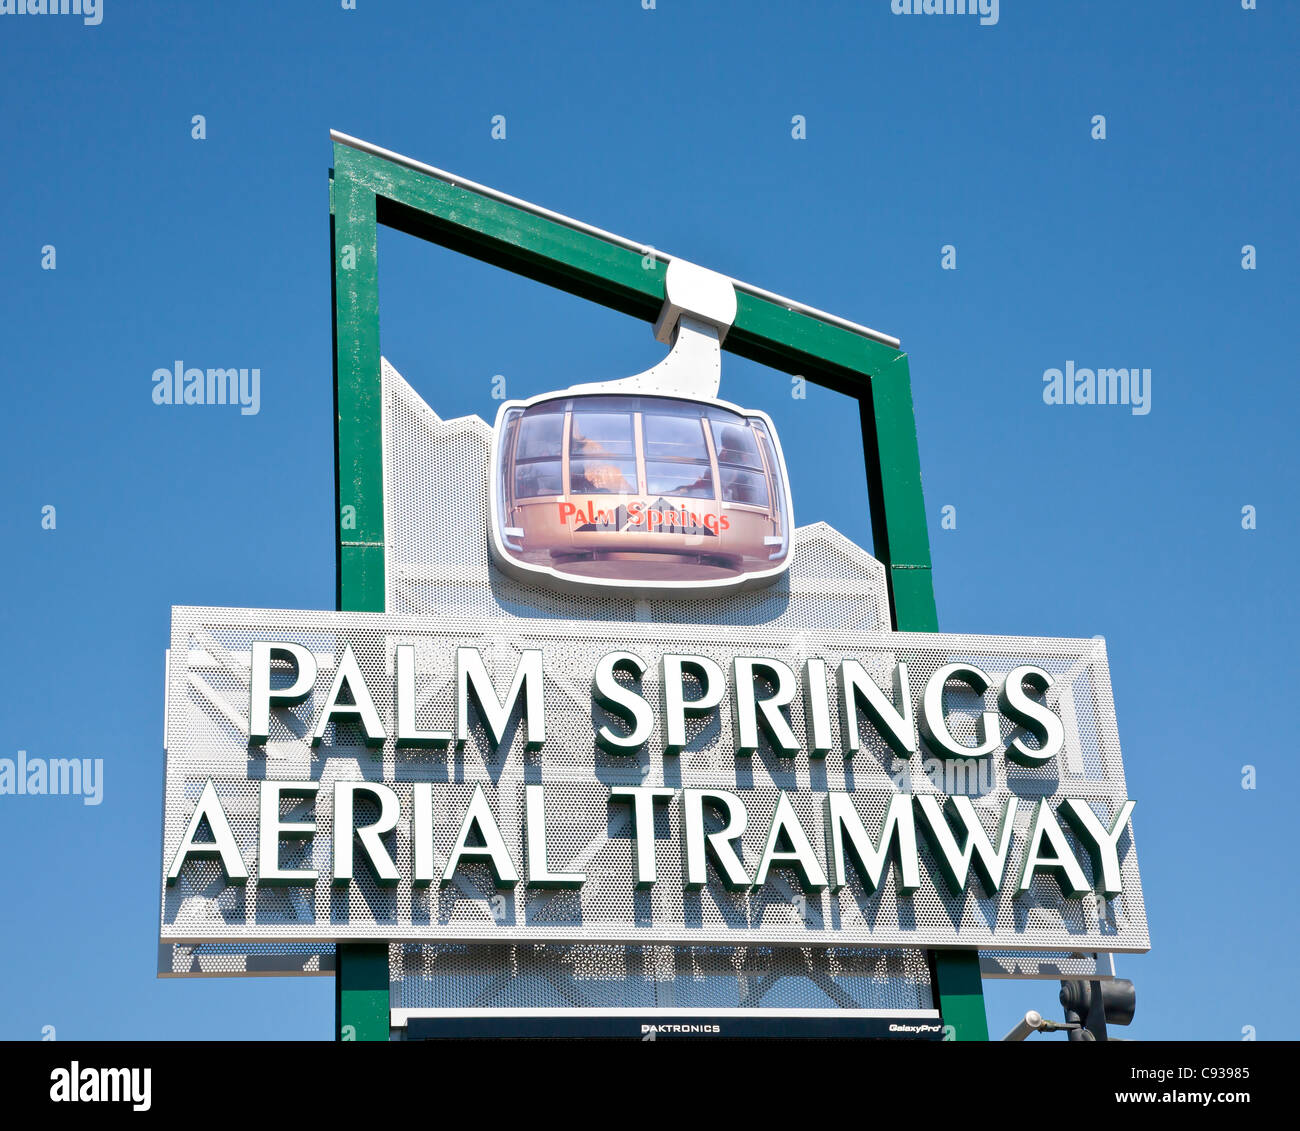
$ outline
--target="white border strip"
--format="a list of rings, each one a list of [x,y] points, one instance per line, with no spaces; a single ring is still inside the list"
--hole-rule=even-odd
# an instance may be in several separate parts
[[[390,1009],[390,1023],[392,1028],[405,1028],[411,1019],[476,1017],[527,1018],[623,1017],[630,1018],[656,1017],[742,1018],[746,1017],[835,1018],[886,1018],[904,1020],[938,1021],[940,1017],[938,1010],[877,1008],[843,1009],[830,1007],[818,1009],[745,1007],[707,1008],[680,1008],[659,1006],[640,1009],[625,1007],[601,1007],[483,1008],[479,1007],[453,1008],[423,1007]]]
[[[510,205],[527,212],[599,238],[642,255],[653,253],[658,260],[668,263],[677,257],[540,206],[335,130],[330,130],[330,136],[333,141],[392,162],[455,186]],[[900,339],[725,275],[736,289],[897,349],[901,348]]]

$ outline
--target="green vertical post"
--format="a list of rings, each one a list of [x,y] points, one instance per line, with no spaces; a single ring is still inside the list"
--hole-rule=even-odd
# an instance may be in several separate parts
[[[384,501],[382,467],[381,394],[378,305],[376,200],[374,193],[337,171],[331,182],[331,225],[335,430],[336,607],[341,610],[384,611]],[[336,944],[336,1040],[388,1040],[390,1032],[388,947],[386,943]]]
[[[388,948],[387,943],[350,943],[336,945],[335,1001],[336,1023],[336,1039],[343,1041],[387,1041],[390,1034],[390,1012]]]
[[[940,950],[932,952],[932,971],[939,1010],[944,1027],[952,1027],[953,1039],[960,1041],[987,1041],[989,1037],[978,950]]]
[[[938,626],[909,367],[906,355],[901,353],[870,380],[869,392],[860,398],[862,430],[865,444],[875,556],[886,566],[894,627],[901,631],[936,632]],[[945,1027],[951,1027],[954,1039],[962,1041],[988,1041],[978,950],[944,950],[930,953],[935,1000]]]

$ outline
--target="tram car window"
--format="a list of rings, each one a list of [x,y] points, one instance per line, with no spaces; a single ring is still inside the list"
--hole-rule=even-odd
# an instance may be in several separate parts
[[[791,519],[788,483],[774,431],[767,417],[718,402],[645,394],[561,393],[501,407],[494,445],[494,549],[502,566],[522,575],[544,574],[596,584],[714,589],[769,579],[786,566],[790,548]]]

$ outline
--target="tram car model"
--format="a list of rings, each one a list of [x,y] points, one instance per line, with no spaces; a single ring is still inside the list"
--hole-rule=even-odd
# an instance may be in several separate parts
[[[638,393],[578,392],[573,390],[502,405],[497,418],[493,457],[493,548],[499,564],[515,575],[535,580],[546,576],[574,587],[677,589],[711,592],[766,583],[786,568],[791,547],[792,513],[788,480],[775,429],[766,414],[746,411],[720,401]]]

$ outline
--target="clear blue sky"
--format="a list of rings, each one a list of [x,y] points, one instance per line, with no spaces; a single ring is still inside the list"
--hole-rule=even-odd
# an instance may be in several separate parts
[[[1297,107],[1300,8],[1279,0],[1243,12],[1239,0],[1003,0],[996,27],[962,17],[893,16],[888,0],[806,5],[758,0],[443,5],[393,0],[184,3],[108,0],[98,28],[69,17],[0,16],[0,313],[5,429],[0,537],[0,755],[103,757],[105,801],[0,797],[0,1038],[119,1037],[328,1037],[333,1005],[328,980],[155,981],[164,652],[172,603],[331,608],[334,587],[327,130],[337,128],[899,336],[911,359],[941,627],[959,631],[1107,637],[1154,950],[1119,964],[1139,985],[1135,1037],[1294,1037],[1297,917],[1293,879],[1296,513]],[[384,351],[441,414],[492,413],[491,376],[506,374],[512,396],[639,370],[662,353],[644,325],[388,232],[380,245]],[[801,522],[823,519],[870,545],[855,406],[823,390],[792,403],[786,378],[728,358],[723,394],[778,416]],[[261,368],[261,412],[153,405],[151,372],[175,363]],[[1152,412],[1043,404],[1043,372],[1066,365],[1151,368]],[[1000,1034],[1029,1006],[1059,1017],[1054,983],[987,986],[991,1029]],[[839,466],[861,487],[818,498],[818,479]],[[1258,248],[1258,270],[1241,270],[1243,244]],[[944,244],[957,247],[957,271],[940,270]],[[1242,765],[1257,766],[1258,789],[1242,790]],[[42,246],[56,246],[57,270],[41,270]],[[206,115],[207,140],[190,138],[194,114]],[[1090,137],[1094,114],[1107,116],[1107,140]],[[940,529],[942,506],[956,507],[957,529]],[[807,140],[791,138],[793,115],[806,117]]]

